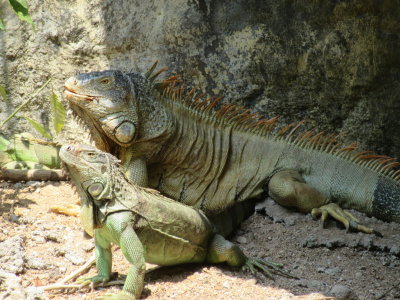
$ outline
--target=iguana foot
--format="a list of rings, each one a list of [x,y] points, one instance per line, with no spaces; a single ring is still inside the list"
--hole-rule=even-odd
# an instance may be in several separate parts
[[[263,272],[266,276],[272,279],[274,279],[272,273],[273,272],[282,275],[292,278],[294,278],[299,279],[295,276],[294,276],[287,272],[282,270],[283,266],[282,264],[276,263],[261,259],[257,258],[247,257],[246,261],[242,267],[242,270],[246,271],[250,271],[254,276],[256,273],[256,268],[257,268]],[[272,269],[272,272],[270,271],[268,268]]]
[[[83,277],[79,278],[74,282],[77,284],[81,285],[82,287],[90,285],[92,289],[93,289],[95,285],[103,285],[110,280],[110,276],[101,275],[97,275],[93,277]]]
[[[107,294],[100,296],[96,297],[95,300],[134,300],[136,299],[135,296],[132,295],[123,291],[117,294]]]
[[[350,213],[344,210],[339,206],[335,203],[330,203],[321,207],[312,209],[311,214],[315,217],[321,217],[322,226],[324,227],[328,216],[330,216],[340,222],[345,226],[347,232],[352,231],[358,231],[370,234],[374,234],[378,236],[382,237],[382,234],[375,230],[359,223],[360,221]]]

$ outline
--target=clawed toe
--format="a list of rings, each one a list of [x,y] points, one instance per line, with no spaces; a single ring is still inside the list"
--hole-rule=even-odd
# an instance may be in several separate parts
[[[294,276],[288,272],[282,270],[283,266],[282,264],[276,263],[261,259],[257,258],[247,258],[247,260],[244,266],[243,267],[244,270],[248,270],[249,271],[254,275],[256,274],[256,268],[260,270],[263,274],[270,278],[274,280],[272,273],[273,272],[280,275],[286,276],[286,277],[298,279],[296,276]],[[270,267],[271,271],[268,269]]]
[[[350,213],[344,210],[335,203],[329,203],[329,204],[316,208],[312,209],[311,213],[313,217],[320,217],[321,225],[324,229],[327,218],[330,216],[336,220],[343,224],[346,229],[346,232],[350,232],[352,231],[359,232],[363,232],[369,234],[374,234],[381,237],[382,235],[381,233],[361,224],[359,220]]]

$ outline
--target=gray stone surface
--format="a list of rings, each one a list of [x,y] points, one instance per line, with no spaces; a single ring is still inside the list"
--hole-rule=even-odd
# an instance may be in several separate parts
[[[45,112],[51,88],[60,94],[64,80],[74,72],[117,68],[127,71],[133,69],[145,70],[155,60],[181,74],[188,83],[202,87],[212,95],[225,95],[224,101],[249,106],[269,117],[280,115],[282,124],[305,119],[308,125],[324,131],[347,132],[346,139],[358,141],[363,147],[400,157],[400,120],[397,116],[400,111],[400,56],[398,51],[400,44],[400,7],[395,0],[382,2],[357,0],[308,2],[294,1],[212,1],[208,0],[192,1],[80,1],[47,1],[29,0],[31,15],[37,29],[34,33],[28,24],[21,24],[3,0],[0,7],[8,31],[0,32],[0,83],[7,87],[10,103],[0,103],[0,119],[5,118],[13,109],[49,78],[53,78],[52,84],[23,112],[47,124],[49,118]],[[29,129],[27,122],[14,120],[6,127],[8,133]]]
[[[11,273],[3,272],[5,271],[0,270],[0,300],[19,300],[23,299],[30,300],[47,300],[48,298],[43,292],[43,290],[37,287],[32,286],[25,288],[21,285],[21,278]]]
[[[24,266],[26,259],[24,248],[24,238],[20,236],[15,236],[4,241],[0,243],[0,271],[9,272],[15,274],[21,274],[24,270]]]

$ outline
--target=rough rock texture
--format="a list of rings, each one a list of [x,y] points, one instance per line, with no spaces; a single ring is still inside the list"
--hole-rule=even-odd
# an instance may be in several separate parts
[[[5,2],[0,3],[0,9],[8,30],[0,34],[0,83],[6,85],[12,104],[0,105],[0,120],[9,114],[14,106],[50,77],[54,78],[52,88],[57,92],[61,91],[64,80],[75,71],[99,70],[109,68],[144,70],[156,59],[180,74],[190,83],[203,87],[212,95],[225,94],[225,101],[247,105],[270,116],[280,115],[283,123],[305,119],[309,127],[316,127],[322,131],[347,132],[346,139],[359,141],[363,147],[400,157],[400,120],[397,116],[400,111],[400,56],[398,51],[400,44],[400,4],[396,0],[373,1],[356,0],[350,1],[214,1],[200,0],[156,1],[62,1],[48,1],[29,0],[31,15],[38,31],[33,32],[28,24],[20,24]],[[46,123],[49,117],[43,112],[50,91],[50,87],[26,110]],[[14,121],[7,128],[10,132],[28,128],[26,123]]]

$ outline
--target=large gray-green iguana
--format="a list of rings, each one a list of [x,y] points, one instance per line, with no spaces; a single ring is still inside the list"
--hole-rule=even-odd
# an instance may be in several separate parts
[[[99,274],[89,280],[93,282],[104,282],[110,280],[112,263],[111,244],[119,245],[124,255],[131,265],[123,290],[120,294],[100,297],[97,299],[138,299],[142,291],[145,271],[145,261],[163,266],[187,263],[199,263],[203,262],[216,263],[225,262],[229,265],[247,268],[254,273],[257,268],[269,275],[268,267],[277,272],[288,275],[279,268],[282,266],[260,259],[246,257],[239,247],[226,240],[222,235],[218,234],[213,225],[201,211],[172,200],[163,196],[156,191],[139,187],[130,183],[119,167],[117,159],[111,155],[89,146],[64,145],[60,151],[60,155],[81,197],[82,214],[83,224],[85,231],[94,233],[96,252],[96,263]]]
[[[341,146],[333,135],[314,134],[309,131],[297,134],[299,125],[290,125],[279,130],[274,130],[276,119],[263,120],[256,114],[251,114],[248,110],[227,104],[217,111],[212,111],[219,99],[206,98],[192,90],[185,95],[177,77],[173,76],[162,82],[155,83],[155,78],[160,72],[153,75],[154,65],[146,74],[136,73],[125,74],[120,71],[108,71],[79,74],[68,79],[65,84],[66,97],[73,111],[89,129],[97,147],[115,155],[121,160],[130,180],[142,186],[149,186],[178,201],[203,210],[209,217],[247,199],[259,197],[266,192],[281,205],[295,207],[304,212],[310,212],[324,220],[329,215],[342,222],[346,227],[370,233],[375,231],[359,224],[357,220],[341,208],[352,208],[387,221],[400,222],[400,170],[395,169],[399,164],[389,157],[358,151],[356,145]]]

